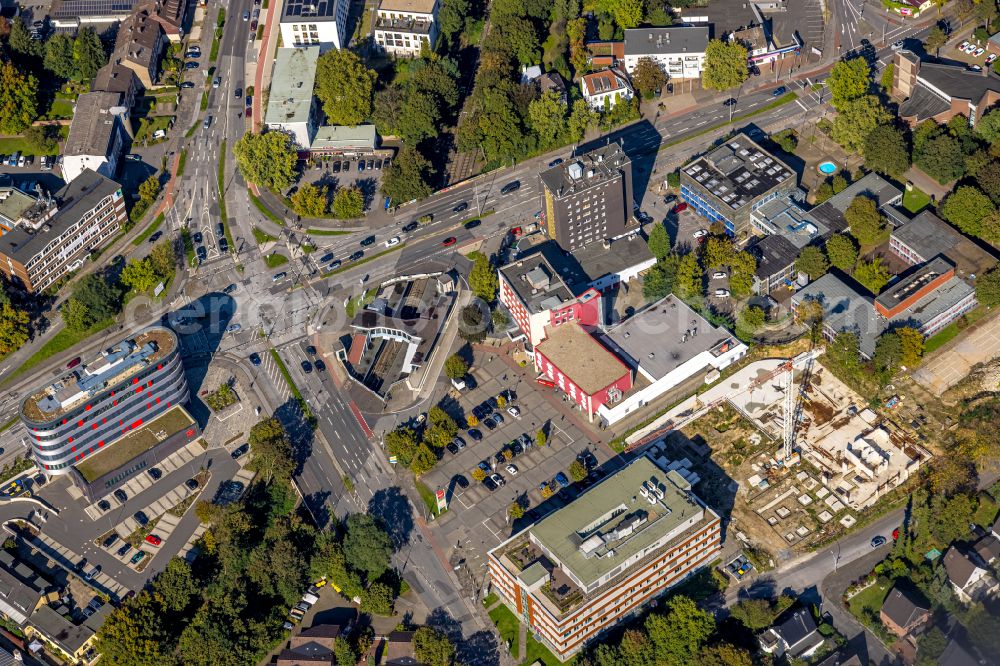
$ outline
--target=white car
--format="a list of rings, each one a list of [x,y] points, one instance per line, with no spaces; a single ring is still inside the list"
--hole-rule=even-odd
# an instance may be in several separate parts
[[[726,273],[722,271],[717,271],[712,274],[712,279],[724,279],[727,277],[727,273]]]
[[[506,411],[513,417],[519,418],[521,414],[519,407],[515,406],[509,406]]]
[[[518,473],[518,468],[513,464],[508,464],[505,468],[507,472],[511,474],[512,476],[516,476]]]
[[[970,43],[966,40],[961,43],[958,47],[959,50],[964,51],[970,46]]]
[[[702,238],[708,235],[708,231],[705,229],[699,229],[692,233],[692,238],[698,239]]]
[[[730,293],[728,290],[720,288],[714,291],[714,296],[718,298],[725,298],[729,297]]]
[[[892,44],[891,48],[893,49],[891,50],[899,50],[903,48],[904,46],[904,42],[905,41],[901,40]]]
[[[970,44],[963,50],[968,54],[973,54],[977,48],[975,44]]]
[[[982,56],[986,49],[982,47],[978,47],[974,52],[974,57],[978,57]]]
[[[997,58],[997,54],[991,54],[987,56],[985,63],[988,65],[992,64]]]
[[[385,247],[392,247],[399,244],[401,240],[399,236],[395,236],[390,238],[385,241]]]

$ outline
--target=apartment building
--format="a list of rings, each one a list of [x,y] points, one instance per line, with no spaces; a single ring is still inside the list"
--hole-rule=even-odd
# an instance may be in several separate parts
[[[114,178],[128,141],[126,122],[129,107],[125,104],[125,94],[117,92],[96,91],[82,94],[78,97],[64,150],[62,173],[67,182],[73,181],[88,169],[110,178]]]
[[[90,170],[86,170],[52,197],[41,197],[31,209],[24,211],[17,227],[0,236],[0,270],[11,280],[30,292],[43,291],[67,273],[79,267],[87,258],[90,252],[107,244],[124,228],[127,218],[121,185]]]
[[[373,32],[375,42],[382,51],[391,55],[406,57],[418,57],[424,48],[432,49],[438,35],[436,19],[439,4],[437,0],[380,0]]]
[[[767,152],[746,135],[740,133],[709,153],[689,163],[680,170],[681,198],[712,223],[722,223],[727,234],[741,241],[746,240],[752,232],[752,213],[765,204],[797,188],[795,173],[781,161]]]
[[[318,131],[318,108],[313,92],[318,60],[321,48],[317,45],[297,48],[282,48],[277,50],[272,72],[272,83],[264,118],[266,128],[287,133],[300,148],[309,150]]]
[[[21,402],[20,417],[28,434],[32,456],[47,475],[69,474],[73,465],[117,442],[124,436],[150,422],[167,411],[188,401],[189,393],[176,334],[168,328],[154,325],[114,344],[23,398]]]
[[[672,81],[695,79],[699,79],[704,65],[705,53],[710,38],[708,26],[673,26],[657,28],[638,28],[625,30],[623,53],[623,64],[630,75],[634,72],[639,60],[648,58],[660,65]]]
[[[629,77],[619,65],[615,65],[606,69],[584,75],[580,82],[582,94],[584,99],[592,109],[599,112],[609,110],[620,102],[632,100],[634,93]]]
[[[349,8],[349,0],[285,0],[280,21],[280,28],[283,47],[319,46],[323,53],[332,48],[336,49],[345,48],[350,36],[346,34],[346,26]]]
[[[615,238],[624,235],[632,219],[633,200],[631,162],[619,143],[609,143],[541,173],[543,211],[549,237],[558,242],[563,249],[572,252],[591,243]]]
[[[677,462],[662,468],[647,457],[638,458],[564,506],[497,546],[488,553],[489,576],[495,593],[561,661],[566,661],[607,630],[633,616],[660,595],[713,560],[721,551],[720,517],[697,497],[691,488],[699,478]]]

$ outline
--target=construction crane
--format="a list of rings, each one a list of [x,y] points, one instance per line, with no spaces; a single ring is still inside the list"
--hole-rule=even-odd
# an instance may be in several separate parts
[[[783,459],[786,463],[791,460],[795,437],[795,427],[799,419],[802,406],[801,396],[794,380],[794,364],[790,361],[781,367],[787,367],[787,374],[788,378],[785,390],[783,409]],[[806,356],[802,371],[802,387],[806,386],[810,376],[814,355],[811,351]]]

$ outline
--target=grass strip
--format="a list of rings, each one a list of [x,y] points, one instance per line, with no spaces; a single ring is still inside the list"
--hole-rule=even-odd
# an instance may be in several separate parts
[[[658,152],[714,131],[732,124],[738,123],[779,107],[796,100],[798,96],[795,92],[789,92],[761,108],[746,114],[736,116],[730,121],[724,121],[705,128],[695,133],[687,135],[670,142],[660,145],[656,152]]]
[[[164,221],[165,217],[164,213],[160,213],[146,229],[138,236],[133,241],[133,245],[137,247],[139,246],[154,234]]]
[[[201,99],[200,106],[200,110],[203,111],[207,110],[209,105],[209,98],[208,91],[204,91]],[[198,124],[197,121],[189,132],[197,128]]]
[[[180,154],[176,176],[178,179],[182,177],[185,169],[188,150],[183,148]]]
[[[219,200],[220,216],[224,231],[224,235],[229,245],[230,251],[235,251],[235,246],[228,222],[228,217],[225,200],[225,166],[226,140],[221,141],[221,149],[220,153],[222,157],[219,162],[218,169],[218,180]]]
[[[255,239],[258,244],[264,244],[264,243],[277,240],[277,238],[270,234],[269,234],[255,226],[251,228]]]
[[[65,327],[57,333],[8,377],[6,383],[37,365],[49,359],[53,356],[69,349],[81,343],[89,337],[101,332],[115,324],[115,317],[110,317],[83,331],[75,331]]]
[[[394,247],[364,258],[355,262],[352,262],[347,265],[332,271],[322,274],[322,278],[329,277],[359,266],[375,260],[388,254],[402,250],[406,246],[406,242]]]
[[[307,403],[292,378],[288,369],[275,348],[269,349],[271,355],[288,386],[293,396],[298,403],[305,417],[310,423],[314,430],[316,427],[316,419]]]
[[[331,230],[312,228],[307,228],[307,234],[311,235],[326,236],[332,236],[349,235],[356,232],[337,230]]]
[[[273,269],[289,263],[289,259],[284,255],[276,253],[270,253],[265,258],[265,262],[268,268]]]
[[[248,194],[251,201],[256,208],[267,218],[280,226],[284,226],[284,220],[268,208],[252,191],[248,189]]]
[[[188,228],[184,227],[181,231],[181,236],[188,265],[192,267],[197,265],[194,246],[191,234]]]
[[[19,416],[15,415],[15,416],[5,423],[0,426],[0,433],[4,432],[8,430],[16,424],[19,420]]]

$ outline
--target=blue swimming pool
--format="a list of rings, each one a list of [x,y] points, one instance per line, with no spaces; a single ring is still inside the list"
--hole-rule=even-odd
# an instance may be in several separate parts
[[[837,170],[836,164],[830,161],[826,161],[819,164],[817,168],[822,173],[828,175],[835,173]]]

